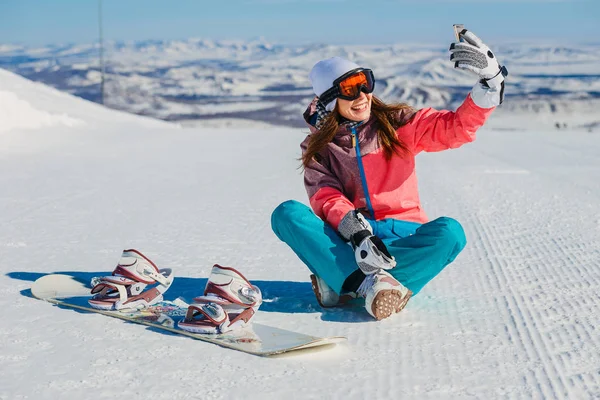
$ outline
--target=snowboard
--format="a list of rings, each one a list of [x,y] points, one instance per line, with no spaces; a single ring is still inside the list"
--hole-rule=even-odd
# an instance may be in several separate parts
[[[31,286],[31,294],[36,298],[63,307],[93,313],[97,313],[135,323],[149,326],[160,330],[185,336],[194,339],[250,354],[265,357],[311,348],[331,348],[347,339],[343,337],[317,337],[261,324],[253,323],[248,327],[237,331],[217,335],[192,333],[178,328],[177,322],[185,318],[188,305],[184,300],[163,301],[143,310],[130,310],[109,311],[96,309],[89,306],[88,300],[91,296],[89,287],[84,283],[68,275],[50,274],[37,279]]]

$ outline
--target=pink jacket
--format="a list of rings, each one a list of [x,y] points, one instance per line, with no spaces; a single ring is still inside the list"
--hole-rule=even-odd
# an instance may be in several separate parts
[[[415,156],[422,151],[432,152],[455,148],[474,140],[477,129],[482,126],[494,108],[485,109],[477,106],[469,95],[460,107],[454,112],[444,110],[440,111],[429,108],[401,116],[407,123],[395,131],[399,139],[407,145],[412,155],[404,157],[394,155],[390,161],[386,161],[382,149],[378,143],[374,117],[351,131],[342,125],[334,138],[323,151],[318,154],[304,171],[304,180],[311,207],[317,215],[336,229],[342,218],[351,210],[358,209],[368,217],[378,220],[388,218],[424,223],[429,221],[420,204],[415,169]],[[302,152],[306,150],[310,134],[301,144]],[[307,122],[314,111],[310,106],[305,115]],[[353,146],[352,136],[358,137]],[[311,126],[312,135],[317,131]],[[360,157],[356,157],[358,148]]]

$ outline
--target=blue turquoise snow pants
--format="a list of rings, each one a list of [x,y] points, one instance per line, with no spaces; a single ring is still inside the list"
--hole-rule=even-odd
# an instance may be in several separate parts
[[[389,271],[397,280],[416,294],[447,265],[453,261],[467,243],[462,226],[455,220],[444,216],[424,224],[391,219],[375,221],[369,220],[375,235],[382,239],[391,254],[396,258],[397,266]],[[288,244],[313,273],[319,276],[334,290],[339,294],[347,277],[358,269],[353,250],[337,233],[330,225],[322,220],[307,206],[299,202],[291,200],[279,205],[272,214],[271,221],[273,230],[279,239]]]

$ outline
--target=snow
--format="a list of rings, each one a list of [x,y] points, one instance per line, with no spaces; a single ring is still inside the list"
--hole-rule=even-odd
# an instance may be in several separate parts
[[[64,125],[70,127],[83,123],[80,120],[74,119],[65,114],[52,114],[45,111],[34,108],[26,101],[20,99],[13,93],[4,91],[0,91],[0,132],[16,129],[36,129],[56,125]]]
[[[270,230],[270,213],[280,202],[291,199],[307,202],[298,165],[299,145],[307,129],[253,127],[248,129],[178,128],[173,125],[113,111],[0,71],[4,101],[20,113],[0,135],[0,286],[0,306],[3,311],[0,326],[0,399],[148,399],[408,398],[425,399],[500,398],[590,399],[600,397],[600,333],[598,329],[600,298],[600,157],[600,136],[580,130],[480,130],[478,140],[457,150],[418,156],[418,170],[422,200],[431,219],[444,214],[460,220],[470,241],[464,252],[397,315],[381,322],[373,321],[362,308],[320,310],[311,290],[306,267]],[[259,322],[318,336],[347,335],[348,344],[328,350],[272,359],[250,356],[96,314],[84,314],[43,303],[27,295],[33,280],[47,273],[68,272],[87,278],[111,272],[124,248],[137,248],[163,268],[173,267],[178,277],[166,297],[199,295],[213,263],[236,267],[261,288],[266,300],[255,319]],[[79,124],[66,124],[62,118],[77,120]]]
[[[24,128],[41,128],[56,125],[71,126],[93,124],[109,119],[116,123],[143,125],[148,128],[161,127],[165,129],[172,129],[177,126],[153,119],[137,117],[125,112],[110,110],[92,102],[82,101],[75,97],[45,85],[38,83],[32,82],[13,73],[0,69],[0,132]]]

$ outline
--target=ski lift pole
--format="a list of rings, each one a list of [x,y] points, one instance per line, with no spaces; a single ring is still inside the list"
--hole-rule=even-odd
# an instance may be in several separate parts
[[[99,56],[101,73],[100,94],[100,101],[104,106],[105,93],[104,89],[105,83],[105,71],[104,56],[103,41],[102,18],[102,0],[98,0],[98,18],[99,40]]]

